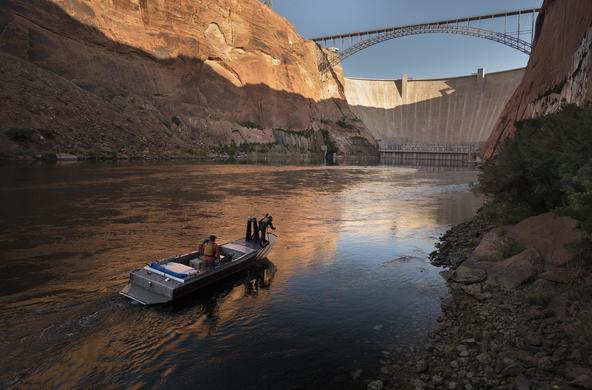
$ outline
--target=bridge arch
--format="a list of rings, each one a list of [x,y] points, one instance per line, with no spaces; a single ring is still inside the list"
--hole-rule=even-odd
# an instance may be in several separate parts
[[[324,72],[351,56],[367,48],[385,41],[408,36],[424,34],[453,34],[469,36],[485,39],[503,44],[530,56],[535,29],[535,18],[541,9],[528,9],[496,14],[479,16],[421,24],[388,28],[384,29],[322,37],[312,39],[319,45],[338,40],[344,41],[346,39],[359,39],[356,43],[340,51],[336,51],[329,55],[328,61],[321,70]],[[504,19],[504,32],[496,31],[480,27],[482,20]],[[517,15],[516,31],[508,32],[508,17]],[[522,15],[530,15],[531,19],[529,24],[520,23]],[[475,21],[479,24],[476,28],[470,24]],[[529,36],[530,40],[521,39],[525,35]]]

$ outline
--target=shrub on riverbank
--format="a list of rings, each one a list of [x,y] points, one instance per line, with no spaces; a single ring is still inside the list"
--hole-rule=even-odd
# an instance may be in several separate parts
[[[526,299],[530,304],[539,306],[546,307],[552,302],[554,296],[553,292],[549,290],[535,289],[527,289],[525,292]]]
[[[518,122],[516,136],[507,140],[497,155],[485,164],[479,178],[476,190],[491,197],[492,201],[481,210],[480,217],[492,223],[512,223],[529,216],[552,210],[557,210],[580,220],[587,231],[592,231],[592,106],[581,108],[571,105],[563,108],[560,112],[542,117]]]
[[[501,241],[500,245],[497,249],[497,254],[499,259],[502,260],[507,259],[516,255],[520,253],[526,249],[524,246],[514,239],[510,237],[504,237]]]

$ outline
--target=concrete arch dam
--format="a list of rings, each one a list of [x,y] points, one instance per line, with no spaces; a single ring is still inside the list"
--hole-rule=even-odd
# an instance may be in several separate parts
[[[405,76],[399,80],[382,80],[351,78],[345,78],[345,89],[346,97],[355,114],[360,118],[380,144],[381,154],[415,152],[418,159],[417,152],[428,154],[458,154],[458,159],[466,159],[468,154],[475,155],[491,133],[502,110],[522,79],[524,72],[522,68],[487,74],[481,68],[476,75],[436,79],[409,79]]]

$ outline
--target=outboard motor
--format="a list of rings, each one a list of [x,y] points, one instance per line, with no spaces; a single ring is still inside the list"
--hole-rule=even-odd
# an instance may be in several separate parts
[[[247,218],[246,234],[245,239],[248,241],[260,242],[260,238],[259,229],[257,221],[257,218],[251,216]]]

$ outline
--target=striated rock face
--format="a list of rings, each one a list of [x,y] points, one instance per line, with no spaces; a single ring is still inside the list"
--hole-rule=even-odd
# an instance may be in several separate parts
[[[296,153],[318,153],[323,145],[342,154],[376,154],[375,141],[363,125],[350,110],[345,100],[341,69],[322,76],[319,70],[327,56],[315,43],[303,39],[287,21],[256,0],[34,0],[5,0],[0,3],[0,59],[3,107],[0,114],[2,128],[33,129],[33,135],[28,139],[0,136],[0,150],[7,153],[16,150],[52,150],[70,153],[87,153],[91,150],[116,154],[179,154],[203,150],[209,145],[265,145],[266,150]],[[43,137],[41,130],[51,131],[52,137]]]
[[[558,111],[562,105],[569,103],[581,105],[592,100],[592,0],[545,0],[539,20],[536,41],[523,80],[503,111],[484,149],[484,157],[489,158],[494,155],[504,140],[515,132],[514,123],[518,120],[526,119]]]

